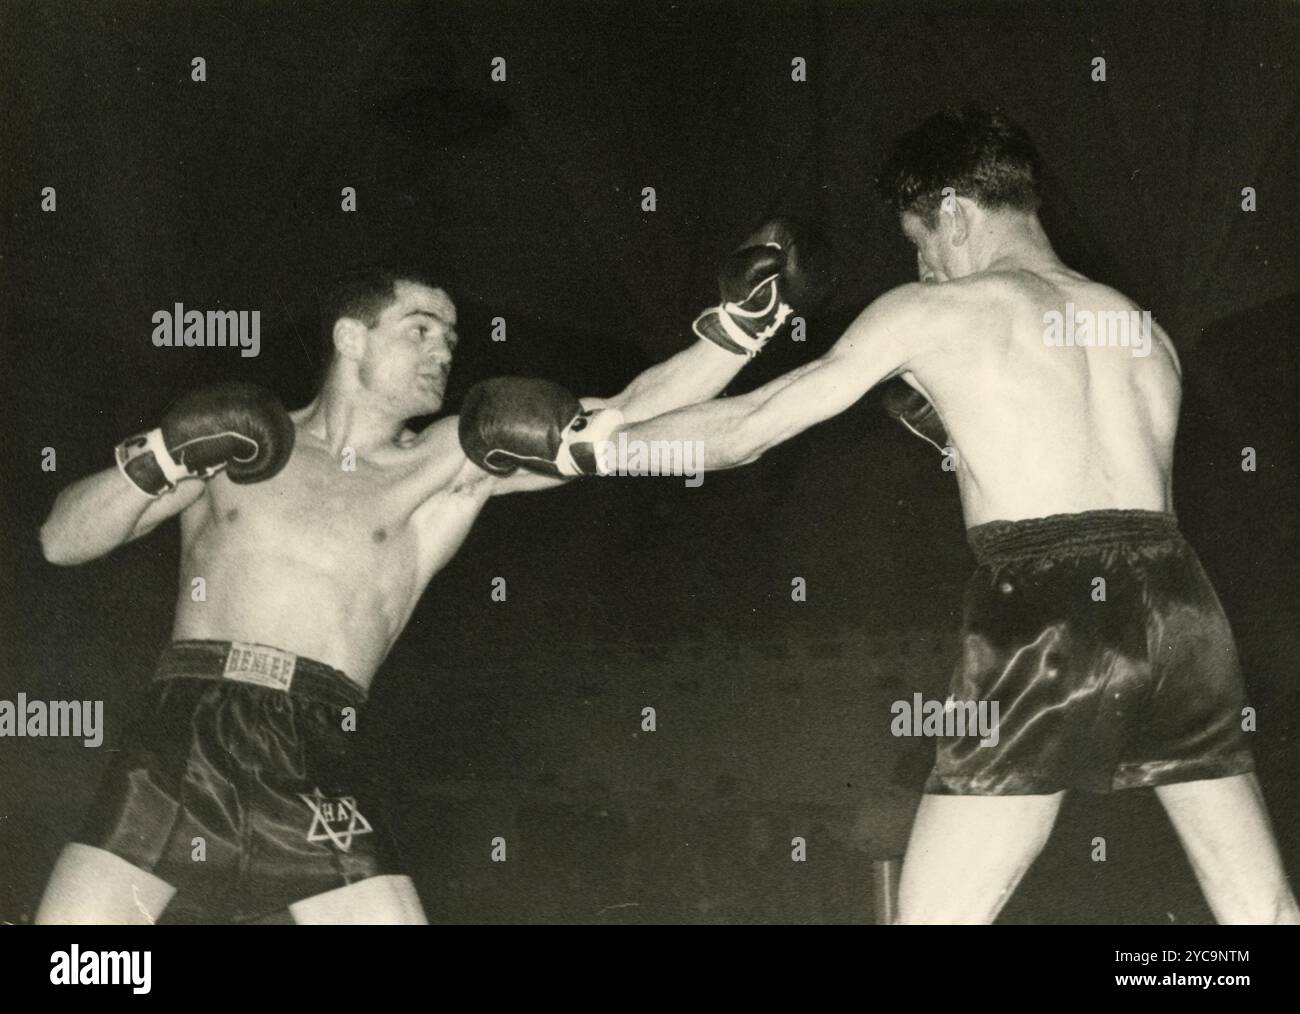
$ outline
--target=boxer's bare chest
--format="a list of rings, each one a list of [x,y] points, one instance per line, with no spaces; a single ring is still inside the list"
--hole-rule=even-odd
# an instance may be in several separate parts
[[[252,485],[236,485],[222,475],[211,480],[200,511],[185,527],[185,552],[190,557],[245,559],[251,556],[277,561],[280,567],[302,566],[323,573],[343,575],[352,583],[421,587],[462,540],[482,505],[482,498],[466,494],[462,485],[440,479],[436,450],[395,448],[369,459],[345,453],[337,455],[311,441],[300,439],[285,469],[272,480]]]

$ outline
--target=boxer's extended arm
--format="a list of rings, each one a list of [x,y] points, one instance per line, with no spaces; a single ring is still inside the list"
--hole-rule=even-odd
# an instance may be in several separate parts
[[[611,408],[621,414],[624,423],[634,423],[716,397],[754,355],[778,334],[793,314],[814,311],[834,288],[838,277],[838,259],[816,231],[790,219],[771,219],[758,228],[723,263],[717,276],[722,303],[699,314],[691,328],[701,340],[665,361],[640,373],[621,393],[609,398],[582,398],[581,407],[589,413]],[[548,488],[567,480],[538,472],[525,464],[525,469],[496,479],[495,494]]]
[[[684,350],[638,374],[622,392],[609,398],[585,397],[580,400],[586,409],[615,408],[621,412],[628,423],[638,422],[716,397],[737,375],[749,359],[723,349],[709,340],[700,339]]]
[[[583,408],[592,411],[610,408],[619,410],[626,422],[638,422],[716,397],[750,359],[725,350],[712,342],[701,339],[685,350],[642,372],[619,394],[609,398],[584,397],[579,400]],[[569,481],[573,477],[557,477],[522,469],[510,475],[494,477],[492,494],[497,495],[550,489]]]
[[[73,483],[60,492],[50,513],[39,532],[45,560],[56,565],[75,565],[91,561],[134,539],[145,535],[165,520],[178,514],[200,497],[205,484],[198,482],[180,484],[175,491],[157,499],[147,499],[125,479],[117,467],[112,467]]]
[[[748,360],[758,353],[795,314],[815,311],[837,284],[839,263],[835,254],[816,231],[790,219],[771,219],[748,237],[723,263],[717,275],[722,304],[702,312],[691,327],[700,340],[668,360],[641,373],[623,392],[609,399],[582,399],[584,408],[618,408],[627,423],[634,423],[718,396]]]
[[[705,469],[721,469],[751,463],[772,447],[848,408],[877,383],[905,368],[912,359],[932,351],[954,328],[954,308],[937,287],[915,283],[899,287],[879,297],[860,315],[826,355],[742,397],[712,401],[621,429],[616,439],[632,441],[698,441],[703,443],[703,462]]]

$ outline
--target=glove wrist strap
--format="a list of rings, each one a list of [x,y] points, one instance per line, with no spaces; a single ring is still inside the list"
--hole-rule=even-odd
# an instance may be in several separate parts
[[[575,417],[561,434],[561,443],[556,456],[556,466],[562,476],[577,476],[594,474],[609,475],[614,469],[614,463],[608,459],[608,439],[613,432],[624,424],[624,417],[621,411],[614,409],[604,409],[589,413],[582,413]]]
[[[192,474],[185,466],[175,462],[166,446],[161,427],[128,437],[115,447],[115,458],[119,471],[136,488],[151,498],[157,498],[175,489],[176,483]]]
[[[707,339],[732,352],[754,358],[765,346],[770,338],[779,331],[791,314],[792,308],[779,299],[776,275],[757,284],[743,303],[728,302],[704,311],[692,325],[697,336]],[[769,290],[764,305],[757,308],[749,307],[764,287]],[[755,326],[766,319],[767,324],[756,330],[746,330],[737,320],[749,322]],[[722,336],[706,326],[710,317],[716,318],[716,326],[721,328]]]
[[[906,418],[900,416],[899,420],[903,425],[907,429],[916,436],[924,440],[941,453],[945,455],[949,454],[951,445],[947,446],[941,446],[936,440]]]

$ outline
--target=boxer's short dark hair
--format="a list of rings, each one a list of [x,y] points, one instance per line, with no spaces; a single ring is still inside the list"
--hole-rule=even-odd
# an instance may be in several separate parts
[[[348,270],[333,277],[328,284],[322,297],[321,309],[322,339],[327,367],[334,357],[333,328],[339,319],[348,318],[359,320],[368,327],[374,327],[382,314],[396,299],[396,284],[403,281],[445,290],[445,286],[430,274],[415,268],[385,265],[370,265]]]
[[[898,213],[909,212],[919,215],[928,229],[936,228],[945,187],[952,187],[956,196],[967,197],[987,209],[1008,208],[1035,212],[1041,204],[1040,188],[1041,162],[1027,131],[997,111],[989,111],[974,103],[958,109],[947,109],[934,114],[913,129],[899,136],[876,181],[880,194]]]

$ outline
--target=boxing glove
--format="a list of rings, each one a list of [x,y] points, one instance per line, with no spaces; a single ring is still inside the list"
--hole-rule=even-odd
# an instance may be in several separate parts
[[[277,396],[257,385],[243,382],[228,382],[199,389],[182,396],[167,409],[158,428],[129,437],[116,447],[116,461],[123,475],[145,494],[155,498],[174,489],[178,482],[188,479],[206,479],[224,468],[231,481],[243,484],[262,482],[275,476],[287,462],[294,446],[295,426]]]
[[[614,409],[584,411],[578,399],[558,384],[540,378],[504,377],[480,381],[469,390],[462,405],[458,427],[459,441],[466,456],[482,469],[505,477],[521,466],[546,475],[569,476],[598,474],[606,470],[598,458],[600,446],[623,421],[622,413]]]
[[[692,325],[695,334],[737,354],[754,357],[797,309],[802,314],[816,310],[836,283],[838,271],[834,255],[827,245],[805,227],[787,219],[774,219],[761,226],[725,261],[718,275],[722,304],[702,312]]]
[[[887,413],[900,422],[913,433],[930,443],[943,454],[952,445],[941,418],[926,397],[899,378],[885,385],[883,389],[883,405]]]

